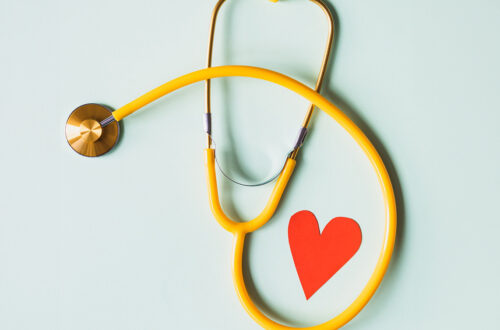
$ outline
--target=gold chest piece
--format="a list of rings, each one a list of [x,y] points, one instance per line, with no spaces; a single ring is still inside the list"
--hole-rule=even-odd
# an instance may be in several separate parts
[[[119,125],[115,120],[110,121],[109,119],[112,115],[112,111],[102,105],[89,103],[76,108],[70,115],[67,121],[65,131],[67,140],[72,149],[82,155],[90,157],[96,157],[107,153],[117,142],[119,135]]]

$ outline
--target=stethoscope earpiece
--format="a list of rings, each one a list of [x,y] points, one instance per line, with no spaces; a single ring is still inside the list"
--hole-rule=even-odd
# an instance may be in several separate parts
[[[104,154],[111,150],[116,143],[119,137],[119,125],[112,115],[112,111],[103,105],[88,103],[80,106],[73,111],[68,118],[66,123],[65,130],[66,138],[72,149],[81,155],[89,157],[96,157]]]

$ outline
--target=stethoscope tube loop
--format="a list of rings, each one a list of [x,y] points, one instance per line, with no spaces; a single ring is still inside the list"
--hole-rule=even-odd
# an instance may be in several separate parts
[[[336,329],[344,325],[357,315],[371,298],[380,284],[387,269],[392,255],[396,234],[396,205],[394,193],[390,178],[386,168],[380,156],[373,145],[360,129],[339,109],[318,93],[305,85],[291,78],[276,72],[261,68],[242,66],[223,66],[209,68],[193,72],[177,78],[158,87],[113,112],[113,116],[117,122],[144,106],[171,92],[193,83],[219,77],[240,76],[260,79],[275,83],[291,90],[307,99],[337,122],[357,143],[366,155],[376,173],[383,197],[385,213],[385,230],[380,253],[374,271],[360,294],[349,307],[341,313],[325,323],[304,329],[325,330]],[[240,300],[245,309],[256,322],[266,329],[292,329],[294,328],[278,324],[259,311],[249,296],[244,282],[242,258],[244,247],[244,241],[246,234],[254,231],[263,226],[272,216],[277,206],[295,166],[295,160],[290,157],[287,161],[287,165],[278,179],[269,200],[264,209],[258,217],[248,222],[236,222],[229,218],[223,211],[219,201],[215,171],[215,154],[213,149],[209,148],[204,151],[211,210],[219,224],[234,235],[233,266],[234,283]]]

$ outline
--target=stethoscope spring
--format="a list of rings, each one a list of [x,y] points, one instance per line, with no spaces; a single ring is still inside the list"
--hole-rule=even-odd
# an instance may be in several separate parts
[[[231,182],[241,186],[250,187],[256,187],[265,185],[276,180],[282,172],[285,166],[286,162],[302,145],[304,141],[308,131],[306,127],[301,127],[301,128],[293,146],[286,154],[286,156],[283,162],[278,171],[277,171],[269,178],[263,181],[256,183],[248,183],[239,181],[233,178],[229,175],[228,171],[223,169],[221,165],[217,156],[217,149],[215,141],[212,135],[212,128],[211,113],[204,113],[204,127],[205,133],[209,136],[211,145],[210,147],[213,147],[215,154],[215,161],[218,168],[222,175]]]

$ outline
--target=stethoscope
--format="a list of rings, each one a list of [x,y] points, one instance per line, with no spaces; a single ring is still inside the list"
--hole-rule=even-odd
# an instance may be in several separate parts
[[[98,104],[86,104],[75,109],[69,117],[66,126],[66,137],[71,147],[80,154],[91,157],[102,155],[111,149],[116,143],[119,133],[118,122],[146,105],[176,90],[197,82],[206,81],[207,109],[205,116],[205,128],[208,138],[208,145],[204,153],[210,208],[216,220],[223,228],[232,233],[234,238],[232,271],[234,285],[240,301],[247,312],[258,324],[267,329],[293,329],[294,327],[279,324],[260,311],[248,294],[243,275],[243,250],[246,236],[262,227],[268,222],[275,212],[296,165],[296,154],[302,143],[314,106],[321,109],[345,129],[364,151],[375,171],[382,191],[385,211],[385,229],[382,247],[374,270],[366,285],[358,296],[344,311],[327,322],[303,329],[336,329],[346,324],[368,303],[381,282],[390,262],[396,235],[396,206],[394,193],[390,178],[381,157],[367,137],[343,112],[313,89],[285,75],[266,69],[247,66],[227,66],[211,67],[211,51],[213,43],[213,33],[218,10],[225,0],[219,0],[213,13],[210,36],[208,63],[209,68],[195,71],[172,80],[154,89],[116,110],[112,111],[106,107]],[[226,215],[220,204],[216,176],[216,162],[215,149],[212,145],[210,115],[210,79],[235,76],[254,78],[268,81],[282,86],[302,96],[312,103],[296,142],[277,178],[276,182],[265,207],[257,217],[247,222],[236,222]],[[328,55],[323,59],[323,68],[315,89],[320,87]],[[322,8],[332,21],[327,7],[319,0],[311,0]],[[329,37],[329,46],[332,36],[331,31]]]

